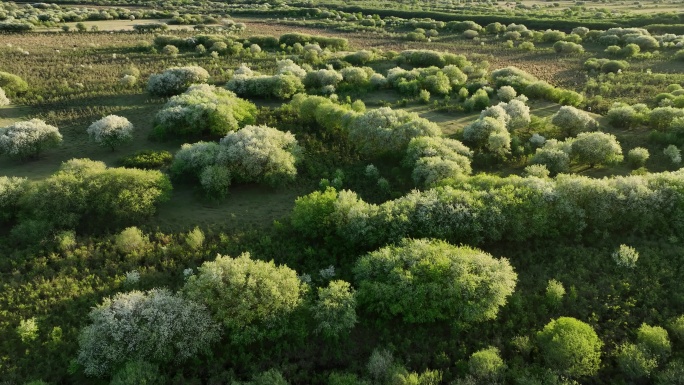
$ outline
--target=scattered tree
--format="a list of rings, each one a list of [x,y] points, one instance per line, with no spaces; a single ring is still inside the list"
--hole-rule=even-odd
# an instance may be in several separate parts
[[[111,148],[113,150],[118,146],[124,143],[132,141],[133,138],[132,133],[134,128],[132,123],[128,119],[124,117],[113,115],[109,115],[93,123],[88,127],[87,131],[93,141],[102,146]]]
[[[43,120],[33,119],[29,121],[18,122],[8,126],[0,128],[0,152],[12,157],[23,159],[32,158],[36,158],[43,150],[59,146],[62,141],[62,136],[56,126],[46,124]]]

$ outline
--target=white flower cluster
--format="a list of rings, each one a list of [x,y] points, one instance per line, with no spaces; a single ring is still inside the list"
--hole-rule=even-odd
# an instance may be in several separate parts
[[[277,70],[276,74],[281,75],[290,74],[302,79],[306,76],[307,72],[301,67],[295,63],[290,59],[286,59],[284,60],[279,60],[276,62]]]
[[[188,66],[186,67],[173,67],[166,70],[160,74],[154,74],[150,76],[147,85],[147,91],[151,94],[157,96],[170,96],[178,94],[186,90],[192,84],[206,83],[209,78],[209,74],[204,68],[196,66]]]
[[[33,119],[29,121],[18,122],[8,126],[0,128],[0,152],[8,155],[14,157],[24,158],[37,156],[42,150],[51,147],[57,147],[62,141],[62,137],[57,127],[50,125],[39,119]]]
[[[553,139],[545,140],[543,146],[537,149],[531,160],[531,164],[545,165],[551,174],[556,174],[569,171],[570,159],[572,148],[572,140],[560,141]]]
[[[134,291],[127,293],[120,293],[111,298],[107,298],[96,308],[92,310],[89,316],[92,323],[82,330],[79,337],[80,348],[77,360],[83,367],[86,375],[101,377],[111,373],[113,369],[127,361],[138,359],[160,363],[181,362],[191,358],[208,349],[219,336],[219,329],[212,319],[205,307],[163,289],[154,289],[147,292]]]
[[[121,144],[127,142],[132,141],[133,137],[133,132],[134,126],[127,118],[115,115],[109,115],[93,123],[88,127],[87,132],[93,141],[104,147],[108,147],[112,149]]]

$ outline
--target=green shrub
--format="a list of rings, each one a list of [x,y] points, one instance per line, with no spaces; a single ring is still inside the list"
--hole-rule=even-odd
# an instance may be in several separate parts
[[[166,383],[157,366],[144,361],[132,361],[125,364],[124,367],[117,371],[114,375],[109,385],[162,385]]]
[[[194,229],[187,234],[185,238],[185,242],[191,250],[196,250],[200,249],[203,245],[205,240],[205,235],[199,227],[195,227]]]
[[[173,160],[173,156],[169,151],[163,150],[156,151],[154,150],[141,150],[132,155],[124,157],[119,160],[119,164],[124,167],[130,168],[149,169],[157,169],[169,166]]]
[[[223,324],[231,341],[236,343],[243,344],[266,339],[277,339],[287,333],[288,318],[302,305],[307,286],[297,276],[296,272],[286,266],[277,266],[272,262],[265,262],[251,259],[249,253],[245,253],[237,258],[219,255],[215,260],[206,262],[199,268],[197,273],[189,278],[184,288],[187,297],[207,306],[216,320]],[[244,284],[250,282],[249,286]]]
[[[129,227],[120,232],[115,238],[115,245],[117,249],[121,252],[126,254],[141,250],[147,246],[149,242],[148,237],[139,229],[134,226],[133,227]]]
[[[668,334],[664,328],[657,326],[651,326],[644,323],[640,327],[637,332],[637,344],[644,349],[647,353],[656,358],[659,363],[663,363],[670,356],[672,349]]]
[[[633,169],[637,169],[644,166],[650,155],[647,149],[641,147],[637,147],[630,150],[627,155],[627,161]]]
[[[634,344],[629,343],[625,343],[618,348],[616,352],[616,357],[619,368],[626,377],[633,380],[637,380],[649,377],[658,365],[657,361],[640,347]]]
[[[564,296],[566,292],[561,282],[554,280],[556,279],[552,279],[548,281],[545,294],[546,299],[550,306],[554,308],[558,308],[561,304]]]
[[[573,377],[592,376],[598,371],[601,361],[601,351],[602,343],[591,326],[574,318],[566,317],[561,317],[548,323],[543,330],[537,333],[537,340],[544,362],[559,373]]]
[[[461,323],[479,322],[495,318],[500,307],[504,305],[508,297],[513,291],[517,276],[506,259],[496,260],[490,255],[478,250],[465,247],[456,247],[442,241],[422,239],[414,240],[405,239],[396,246],[385,247],[361,257],[353,268],[358,284],[358,297],[359,305],[383,318],[401,317],[407,323],[428,323],[438,321]],[[406,275],[412,277],[409,284],[405,279]]]
[[[670,328],[673,334],[678,340],[683,341],[684,341],[684,315],[681,315],[673,320],[670,325]]]
[[[0,87],[11,97],[28,91],[28,83],[18,76],[5,72],[0,71]]]
[[[469,360],[469,371],[472,375],[481,380],[488,380],[493,381],[501,377],[506,366],[502,358],[500,357],[498,348],[492,347],[488,347],[488,348],[480,350],[472,354]]]

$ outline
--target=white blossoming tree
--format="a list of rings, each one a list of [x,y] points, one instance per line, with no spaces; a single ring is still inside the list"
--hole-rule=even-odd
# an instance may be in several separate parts
[[[471,163],[472,151],[467,147],[457,140],[440,137],[418,137],[411,140],[408,146],[404,163],[408,166],[414,168],[412,176],[416,184],[421,186],[430,187],[443,179],[452,177],[462,174],[470,174],[472,170]]]
[[[62,137],[57,127],[47,124],[43,121],[38,119],[33,119],[29,121],[18,122],[8,126],[0,128],[0,153],[7,154],[8,156],[22,159],[33,158],[37,157],[43,150],[59,146],[62,141]]]
[[[300,149],[294,136],[288,132],[283,132],[267,126],[247,126],[236,132],[228,133],[221,141],[221,149],[217,160],[219,164],[226,166],[237,179],[246,182],[263,182],[272,186],[277,186],[285,182],[293,180],[296,176],[297,172],[295,165]]]
[[[218,339],[220,330],[214,322],[205,307],[163,289],[154,289],[147,292],[134,291],[126,293],[120,293],[111,298],[107,298],[90,313],[89,317],[92,323],[82,330],[79,337],[80,348],[77,360],[83,367],[86,375],[100,377],[110,374],[126,362],[135,359],[158,363],[182,362],[208,349],[212,343]]]
[[[190,66],[186,67],[173,67],[166,70],[160,74],[152,74],[148,80],[147,91],[151,94],[157,96],[170,96],[179,94],[186,90],[192,84],[206,83],[209,78],[209,74],[204,68],[196,66]]]
[[[132,141],[134,126],[127,118],[115,115],[109,115],[93,123],[88,127],[87,132],[93,141],[104,147],[109,147],[113,151],[116,147],[128,142]]]

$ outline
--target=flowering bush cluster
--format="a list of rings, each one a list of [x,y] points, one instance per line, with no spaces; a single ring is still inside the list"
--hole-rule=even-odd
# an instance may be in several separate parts
[[[176,154],[171,169],[176,176],[193,176],[199,179],[203,187],[210,195],[222,197],[233,179],[242,182],[257,182],[275,186],[294,180],[297,173],[295,165],[300,150],[293,135],[288,132],[282,132],[266,126],[247,126],[236,132],[229,132],[219,143],[211,142],[200,142],[193,144],[184,144]]]
[[[563,106],[557,113],[552,116],[551,122],[558,127],[559,127],[563,135],[568,136],[574,136],[581,132],[591,131],[595,131],[599,126],[598,122],[587,113],[571,106]]]
[[[404,162],[406,165],[413,168],[412,176],[416,185],[429,187],[434,185],[444,179],[451,178],[461,174],[471,174],[471,164],[472,151],[459,141],[441,137],[417,137],[412,139],[409,143]]]
[[[36,157],[44,150],[50,148],[59,146],[62,141],[62,137],[57,127],[50,125],[39,119],[33,119],[29,121],[18,122],[8,126],[0,128],[0,154],[7,154],[8,156],[23,159]]]
[[[452,186],[439,187],[421,192],[414,191],[401,198],[378,205],[366,203],[353,192],[345,190],[310,200],[303,199],[296,202],[293,216],[298,217],[298,211],[319,212],[322,216],[316,223],[317,229],[308,229],[306,220],[292,223],[299,231],[337,234],[345,243],[369,247],[395,242],[407,237],[436,237],[454,243],[467,242],[471,244],[501,240],[521,240],[539,238],[594,236],[598,234],[676,234],[683,229],[679,219],[684,206],[684,196],[681,189],[684,184],[684,170],[647,175],[599,179],[561,174],[554,179],[524,178],[513,176],[502,178],[487,175],[456,178]]]
[[[166,70],[160,74],[152,74],[148,80],[147,91],[151,94],[157,96],[170,96],[179,94],[185,91],[192,84],[206,83],[209,78],[209,74],[204,68],[196,66],[190,66],[186,67],[173,67]]]
[[[238,97],[232,92],[213,86],[202,84],[192,86],[182,94],[170,98],[155,118],[157,133],[163,136],[190,136],[213,135],[224,135],[248,124],[254,123],[257,111],[256,106],[252,103]]]
[[[366,156],[377,156],[387,154],[395,154],[402,153],[407,147],[412,138],[423,136],[432,137],[441,135],[441,130],[438,125],[423,118],[414,113],[407,112],[403,110],[393,110],[387,107],[383,107],[375,110],[370,110],[351,119],[348,128],[350,141]]]
[[[112,373],[113,369],[130,360],[144,360],[160,363],[181,362],[187,360],[208,349],[212,343],[218,340],[219,329],[204,306],[191,301],[162,289],[154,289],[147,292],[132,291],[127,293],[120,293],[111,298],[107,298],[91,312],[89,316],[92,323],[83,329],[79,337],[80,348],[77,360],[83,367],[87,375],[100,377]]]
[[[93,123],[88,127],[87,132],[93,141],[104,147],[110,147],[113,151],[115,147],[127,142],[133,141],[133,135],[132,137],[134,126],[127,118],[114,115],[109,115]]]

